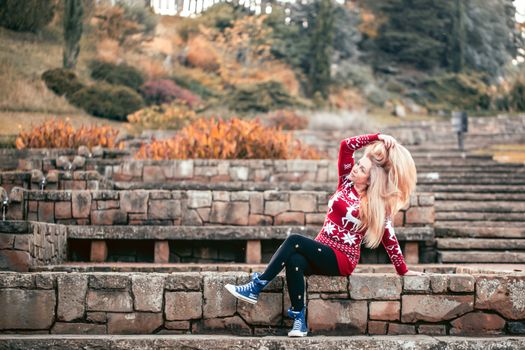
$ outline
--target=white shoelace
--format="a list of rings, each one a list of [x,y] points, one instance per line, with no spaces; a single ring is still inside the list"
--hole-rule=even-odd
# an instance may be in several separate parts
[[[252,281],[245,285],[241,286],[238,287],[240,291],[244,291],[243,292],[247,290],[252,289],[254,286],[254,282]]]
[[[301,318],[298,318],[294,320],[294,322],[292,330],[300,331],[301,329],[302,323],[300,319]]]

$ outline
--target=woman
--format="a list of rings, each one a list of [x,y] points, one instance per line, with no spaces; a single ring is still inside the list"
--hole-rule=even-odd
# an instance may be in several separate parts
[[[370,248],[376,248],[381,242],[399,275],[418,275],[422,273],[408,270],[392,225],[392,219],[399,210],[407,204],[416,184],[416,168],[410,153],[391,136],[377,133],[348,138],[341,142],[338,163],[339,177],[337,189],[330,199],[328,205],[328,210],[323,227],[315,239],[295,234],[289,235],[272,257],[264,273],[254,272],[249,283],[239,286],[229,284],[224,287],[237,298],[252,303],[256,303],[260,291],[286,266],[286,277],[292,307],[288,309],[288,315],[294,319],[293,327],[288,336],[306,336],[308,331],[305,317],[306,309],[303,298],[304,294],[304,275],[348,276],[353,272],[359,260],[361,242]],[[368,145],[364,156],[355,164],[354,151]]]

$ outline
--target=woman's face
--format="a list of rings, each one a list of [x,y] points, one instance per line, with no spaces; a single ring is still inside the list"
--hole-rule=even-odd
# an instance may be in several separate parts
[[[369,158],[364,156],[358,160],[354,165],[349,175],[349,179],[355,184],[362,186],[368,184],[369,175],[370,173],[370,169],[372,164]]]

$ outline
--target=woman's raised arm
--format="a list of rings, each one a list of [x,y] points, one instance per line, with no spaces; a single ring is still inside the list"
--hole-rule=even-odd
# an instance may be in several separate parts
[[[343,177],[349,174],[354,164],[354,160],[353,156],[355,151],[371,143],[371,142],[378,141],[380,133],[374,134],[366,134],[353,137],[347,138],[341,141],[338,159],[338,187],[340,187],[343,181]]]

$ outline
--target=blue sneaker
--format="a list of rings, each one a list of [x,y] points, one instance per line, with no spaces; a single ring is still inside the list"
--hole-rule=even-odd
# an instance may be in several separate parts
[[[265,280],[261,280],[257,277],[261,275],[259,272],[254,272],[252,276],[252,280],[248,283],[243,285],[237,286],[230,284],[225,285],[225,287],[231,294],[240,299],[247,302],[254,304],[258,301],[259,294],[262,290],[270,281]]]
[[[293,317],[294,321],[292,329],[288,334],[289,337],[302,337],[307,336],[308,330],[305,314],[306,314],[306,307],[305,305],[301,311],[292,311],[291,306],[288,310],[288,314],[292,319]]]

